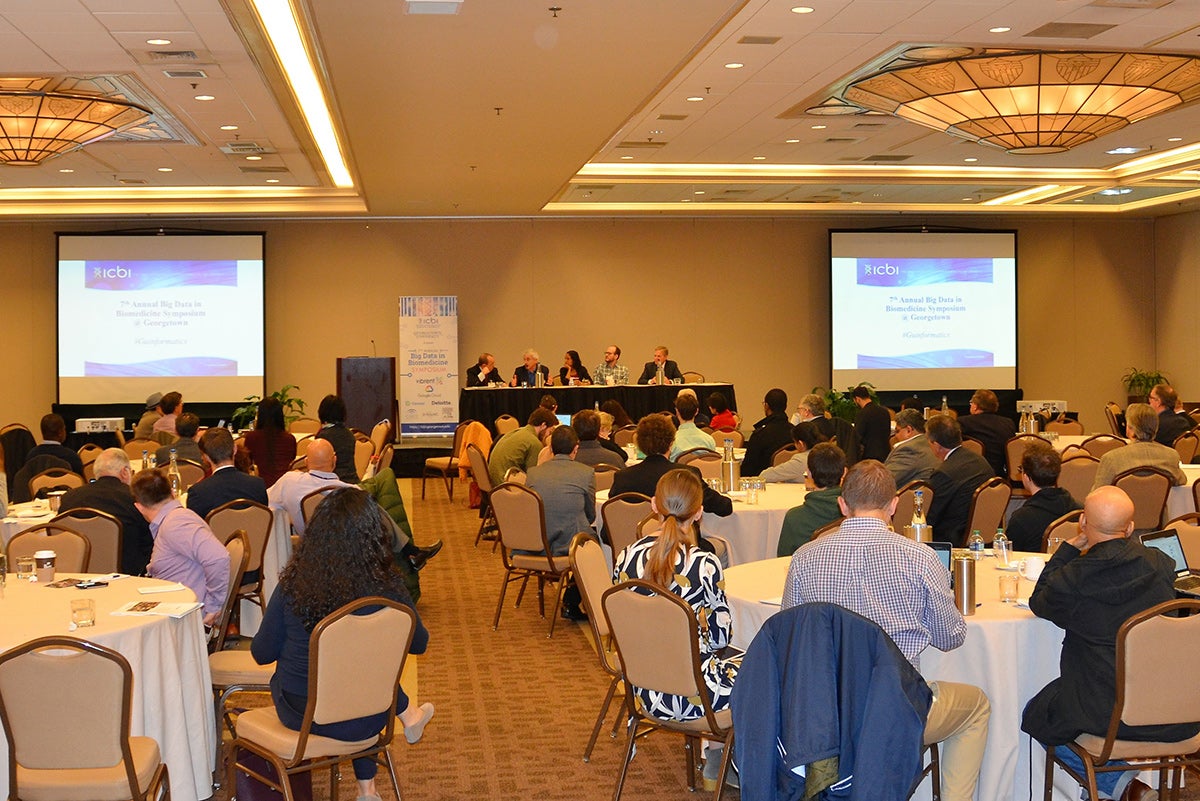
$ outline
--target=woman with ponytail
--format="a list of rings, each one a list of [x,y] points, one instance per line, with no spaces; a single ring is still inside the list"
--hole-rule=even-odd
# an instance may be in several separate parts
[[[718,711],[728,707],[732,689],[741,661],[740,655],[724,659],[717,654],[730,643],[731,615],[723,587],[722,569],[717,557],[697,548],[695,527],[702,516],[703,486],[701,479],[689,470],[677,469],[665,473],[658,481],[652,506],[663,522],[661,531],[642,538],[621,551],[616,560],[615,581],[642,579],[678,596],[692,607],[699,623],[699,648],[703,663],[703,673],[713,709]],[[703,717],[703,709],[685,697],[634,688],[648,714],[661,719],[685,721]]]

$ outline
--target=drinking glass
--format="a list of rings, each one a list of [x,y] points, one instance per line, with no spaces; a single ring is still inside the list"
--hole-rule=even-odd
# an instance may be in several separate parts
[[[1008,567],[1011,561],[1012,547],[1011,542],[1002,540],[998,542],[993,542],[993,550],[999,566]]]
[[[1052,556],[1064,540],[1059,537],[1050,537],[1047,542],[1047,555]]]
[[[1019,576],[1008,573],[999,575],[999,598],[1002,603],[1009,604],[1016,604]]]
[[[16,578],[28,581],[34,576],[34,560],[32,556],[26,557],[18,557],[16,560]]]
[[[78,627],[89,627],[95,625],[95,604],[93,599],[87,598],[82,599],[74,599],[70,601],[71,617],[71,621]]]

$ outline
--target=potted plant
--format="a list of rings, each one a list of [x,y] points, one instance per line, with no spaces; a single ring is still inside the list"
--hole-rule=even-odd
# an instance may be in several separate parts
[[[1156,385],[1160,383],[1170,383],[1168,378],[1161,372],[1156,369],[1144,370],[1132,367],[1120,378],[1127,392],[1127,403],[1146,402],[1150,391]]]
[[[821,387],[814,387],[812,393],[821,396],[830,415],[854,422],[857,416],[858,408],[852,399],[850,393],[855,387],[848,387],[845,392],[839,392]],[[873,401],[878,401],[876,393],[872,384],[863,381],[859,386],[866,386]]]
[[[303,415],[306,404],[301,398],[290,395],[291,390],[300,390],[300,386],[292,385],[285,385],[280,389],[273,392],[268,396],[279,401],[284,410],[286,424],[290,425],[294,420]],[[245,397],[246,404],[235,409],[231,418],[231,422],[238,431],[250,426],[256,418],[258,404],[264,399],[260,396],[254,395]]]

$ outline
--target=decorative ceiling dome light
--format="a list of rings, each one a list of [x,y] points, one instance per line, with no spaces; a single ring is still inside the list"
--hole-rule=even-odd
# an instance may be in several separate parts
[[[843,98],[866,109],[891,114],[922,125],[1018,154],[1057,153],[1084,144],[1138,121],[1200,98],[1200,58],[1169,54],[1079,51],[1051,52],[988,49],[968,56],[915,64],[902,56],[898,65],[848,83]]]
[[[38,82],[28,79],[0,79],[0,163],[27,166],[36,165],[47,159],[82,147],[149,120],[152,113],[148,108],[117,97],[70,92],[45,91],[36,87]]]

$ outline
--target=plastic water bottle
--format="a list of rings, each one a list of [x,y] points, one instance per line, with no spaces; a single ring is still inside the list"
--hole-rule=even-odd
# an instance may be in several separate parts
[[[914,493],[914,509],[911,524],[913,527],[926,525],[926,517],[924,509],[924,490],[916,490]]]
[[[149,456],[148,449],[143,449],[142,456],[141,469],[145,470],[149,469]]]
[[[997,559],[998,565],[1004,567],[1008,567],[1010,563],[1011,549],[1011,544],[1004,532],[1003,527],[997,527],[993,541],[993,552]]]
[[[170,462],[168,470],[168,479],[173,497],[179,498],[184,489],[181,474],[178,467],[176,449],[171,447],[170,452]]]
[[[946,395],[943,395],[941,399],[941,414],[948,414],[949,412],[948,404]]]
[[[985,547],[984,539],[978,529],[972,531],[968,541],[968,548],[973,559],[977,561],[984,557]]]

